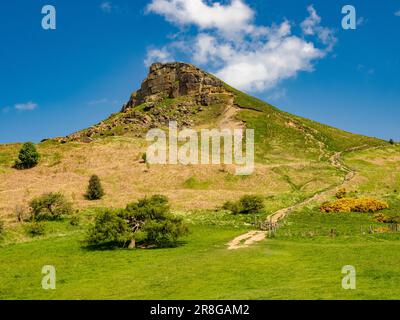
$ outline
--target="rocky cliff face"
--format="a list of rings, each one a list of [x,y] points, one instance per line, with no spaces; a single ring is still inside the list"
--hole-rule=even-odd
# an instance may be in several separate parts
[[[203,105],[208,105],[212,103],[212,94],[224,92],[223,83],[200,69],[190,64],[175,62],[173,63],[156,63],[151,66],[148,77],[143,82],[139,90],[133,93],[128,103],[124,105],[122,111],[125,111],[130,108],[146,103],[156,103],[166,98],[176,98],[182,96],[193,96],[197,102]]]
[[[143,82],[140,89],[132,94],[128,102],[123,106],[121,111],[111,116],[107,119],[87,129],[72,134],[64,138],[57,139],[61,142],[74,141],[90,142],[95,138],[112,135],[130,135],[141,137],[151,128],[166,126],[171,121],[177,121],[179,127],[189,127],[196,124],[196,117],[205,112],[223,107],[233,102],[232,93],[226,90],[222,81],[190,64],[176,62],[172,63],[156,63],[151,66],[147,77]]]

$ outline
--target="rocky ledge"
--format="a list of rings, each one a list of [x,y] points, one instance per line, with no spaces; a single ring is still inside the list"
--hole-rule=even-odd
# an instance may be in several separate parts
[[[123,106],[122,111],[123,112],[130,108],[146,103],[156,103],[166,98],[176,98],[182,96],[194,96],[196,101],[203,105],[208,105],[212,103],[212,94],[224,92],[223,83],[209,74],[190,64],[178,62],[172,63],[155,63],[151,65],[148,77],[143,82],[140,89],[133,94],[128,102]]]

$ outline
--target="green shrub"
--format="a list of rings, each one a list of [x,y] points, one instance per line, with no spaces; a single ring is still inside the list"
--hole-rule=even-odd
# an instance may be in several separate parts
[[[97,175],[92,175],[89,181],[89,184],[87,189],[86,198],[89,200],[98,200],[102,198],[104,196],[104,192],[101,184],[100,179]]]
[[[4,232],[4,223],[1,219],[0,221],[0,234],[1,236]]]
[[[230,211],[235,215],[239,214],[241,211],[241,206],[239,202],[236,202],[228,201],[223,204],[222,209],[225,210]]]
[[[111,245],[126,246],[129,242],[131,247],[133,243],[141,244],[147,246],[155,246],[159,247],[174,246],[177,242],[178,238],[186,234],[188,230],[182,219],[171,214],[167,198],[165,196],[157,195],[150,198],[143,198],[134,203],[128,204],[126,208],[113,213],[109,211],[102,213],[96,218],[96,222],[92,228],[88,231],[87,242],[92,245]]]
[[[38,153],[34,144],[30,142],[26,142],[28,143],[24,143],[19,152],[18,158],[15,163],[15,168],[20,169],[29,169],[34,167],[38,164],[40,157],[39,153]]]
[[[239,201],[236,202],[228,201],[223,204],[222,209],[230,211],[234,214],[255,214],[259,213],[265,208],[263,199],[261,196],[253,195],[246,195],[242,197],[241,197]]]
[[[131,233],[125,220],[118,215],[115,211],[109,210],[105,210],[99,212],[96,217],[93,225],[89,229],[87,233],[86,240],[87,244],[94,246],[124,246],[131,238]]]
[[[395,143],[393,139],[390,139],[389,142],[391,145],[395,145],[393,144]]]
[[[265,208],[263,199],[261,196],[253,195],[248,195],[244,196],[239,200],[241,208],[241,212],[239,213],[246,214],[253,214],[258,213],[264,209]]]
[[[71,203],[67,201],[63,194],[59,193],[47,193],[32,200],[29,205],[31,209],[32,217],[33,220],[53,220],[61,218],[64,215],[69,215],[72,211],[72,207]]]
[[[36,222],[28,223],[25,227],[25,231],[26,229],[27,234],[33,237],[43,235],[45,234],[45,226],[43,222],[38,222],[34,221]]]

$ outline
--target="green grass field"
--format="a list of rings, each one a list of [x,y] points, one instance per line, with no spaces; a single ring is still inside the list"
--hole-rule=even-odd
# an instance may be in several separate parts
[[[0,250],[1,261],[0,266],[0,299],[247,299],[400,299],[400,234],[368,234],[368,225],[381,225],[373,222],[372,214],[322,214],[315,208],[310,207],[289,216],[283,225],[274,236],[249,248],[237,250],[226,250],[226,242],[248,230],[241,221],[225,218],[230,224],[222,223],[220,218],[205,220],[201,217],[194,217],[190,226],[191,232],[177,248],[147,250],[143,249],[130,250],[124,249],[97,251],[87,249],[82,242],[87,221],[77,227],[71,227],[67,221],[47,223],[47,235],[27,242],[5,245]],[[44,265],[54,265],[57,272],[57,290],[42,290],[41,285],[41,270]],[[342,275],[341,270],[344,265],[353,265],[357,272],[357,290],[344,290],[341,286]],[[400,199],[391,199],[392,208],[384,213],[394,216],[400,207]],[[337,236],[331,237],[329,231],[333,228],[337,230]],[[364,232],[360,232],[360,226],[364,226]]]

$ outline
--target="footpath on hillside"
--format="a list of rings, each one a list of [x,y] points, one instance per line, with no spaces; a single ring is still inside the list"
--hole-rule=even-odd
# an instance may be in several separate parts
[[[356,177],[356,171],[342,163],[341,158],[343,152],[336,152],[329,158],[330,164],[346,174],[340,184],[330,186],[326,189],[321,191],[306,199],[289,207],[283,208],[273,213],[267,217],[266,222],[267,224],[275,226],[290,213],[314,202],[321,202],[325,201],[334,194],[336,189],[344,186]],[[234,250],[248,247],[253,244],[264,240],[267,236],[267,231],[253,230],[239,236],[227,243],[228,250]],[[363,147],[359,147],[357,148],[350,149],[346,151],[354,151]],[[367,148],[370,149],[376,149],[380,147]]]

